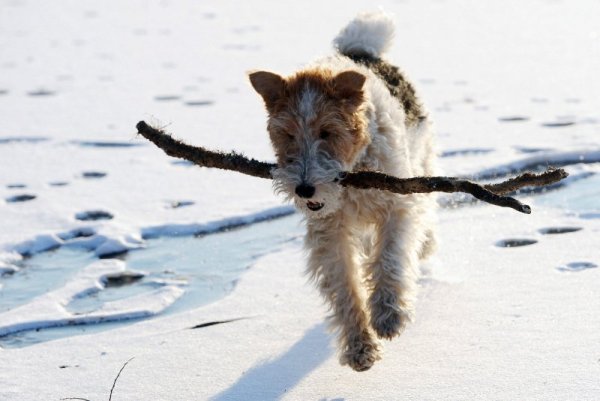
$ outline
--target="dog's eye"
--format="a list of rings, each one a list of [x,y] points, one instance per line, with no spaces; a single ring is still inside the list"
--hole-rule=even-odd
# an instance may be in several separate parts
[[[320,139],[326,140],[327,139],[330,137],[330,132],[326,130],[321,130],[319,134]]]

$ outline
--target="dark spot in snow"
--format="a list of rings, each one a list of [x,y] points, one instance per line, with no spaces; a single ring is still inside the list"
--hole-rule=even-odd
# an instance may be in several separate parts
[[[102,280],[106,288],[115,287],[119,287],[132,284],[144,278],[146,276],[142,273],[138,272],[127,271],[111,274],[104,276]]]
[[[553,128],[568,127],[576,124],[575,121],[557,121],[553,122],[546,122],[541,124],[542,127]]]
[[[9,184],[5,186],[9,189],[22,189],[28,187],[24,184],[17,183],[13,184]]]
[[[582,227],[550,227],[546,228],[543,228],[539,230],[540,233],[546,235],[550,235],[567,233],[576,232],[582,230]]]
[[[551,148],[531,147],[515,146],[514,149],[516,149],[518,152],[527,154],[547,151],[551,151],[552,150]]]
[[[448,157],[461,156],[472,155],[485,154],[495,151],[491,148],[467,148],[465,149],[458,149],[445,151],[441,153],[440,157]]]
[[[82,173],[82,177],[88,179],[97,179],[105,177],[108,174],[104,172],[92,171],[87,171]]]
[[[10,203],[14,203],[30,201],[31,200],[36,199],[36,195],[26,194],[19,194],[21,195],[17,195],[7,198],[6,197],[6,202]]]
[[[182,200],[184,201],[172,201],[169,203],[169,207],[173,209],[181,208],[182,207],[194,205],[196,203],[193,201],[188,201]]]
[[[46,137],[27,136],[23,136],[21,137],[0,137],[0,144],[17,143],[36,143],[46,141],[50,139]]]
[[[531,245],[536,243],[539,241],[532,239],[506,239],[497,242],[495,246],[508,248],[526,246]]]
[[[572,262],[562,266],[560,266],[556,269],[562,272],[576,272],[586,270],[586,269],[597,268],[598,266],[597,264],[590,262]]]
[[[72,368],[76,368],[80,366],[78,365],[61,365],[60,364],[59,369]]]
[[[173,101],[178,100],[182,97],[178,95],[158,95],[154,97],[154,100],[159,101]]]
[[[214,104],[214,102],[210,100],[193,100],[191,101],[187,101],[183,103],[187,106],[208,106]]]
[[[0,89],[0,95],[5,95],[9,93],[9,91],[4,89]]]
[[[526,116],[516,115],[512,116],[506,116],[500,117],[499,116],[498,121],[503,122],[521,122],[528,121],[530,118]]]
[[[126,255],[128,254],[128,250],[122,250],[120,251],[114,252],[98,255],[99,260],[100,259],[116,259],[125,260]]]
[[[54,181],[49,183],[49,185],[53,187],[61,187],[69,185],[69,183],[64,181]]]
[[[75,141],[74,143],[78,144],[79,146],[86,147],[110,148],[124,148],[129,147],[142,146],[142,143],[138,142],[122,142],[100,141]]]
[[[71,239],[90,237],[94,235],[95,233],[94,229],[86,227],[81,227],[83,228],[79,228],[68,231],[63,233],[59,233],[58,236],[60,238],[64,241],[73,240]]]
[[[106,211],[98,210],[93,210],[76,213],[75,217],[76,219],[82,221],[108,220],[113,219],[114,215]]]
[[[56,93],[55,91],[43,89],[37,89],[39,90],[35,90],[27,92],[27,95],[33,97],[46,97],[55,95]]]

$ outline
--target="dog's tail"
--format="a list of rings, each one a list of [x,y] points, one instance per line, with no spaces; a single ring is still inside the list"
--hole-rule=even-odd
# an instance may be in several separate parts
[[[350,56],[366,56],[374,58],[380,58],[389,48],[393,40],[395,28],[393,20],[390,15],[383,12],[371,12],[360,14],[341,30],[334,40],[333,43],[337,51],[343,55]]]

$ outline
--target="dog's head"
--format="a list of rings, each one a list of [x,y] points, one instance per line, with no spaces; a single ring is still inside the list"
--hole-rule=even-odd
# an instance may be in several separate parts
[[[369,137],[366,131],[365,100],[363,89],[366,77],[357,71],[345,71],[335,75],[327,70],[315,69],[300,72],[287,79],[273,73],[262,71],[250,73],[249,77],[254,89],[263,97],[268,113],[268,131],[277,157],[278,167],[273,173],[275,189],[294,202],[298,208],[310,217],[322,217],[336,211],[340,204],[341,186],[335,183],[341,171],[351,171],[361,151],[369,144]]]

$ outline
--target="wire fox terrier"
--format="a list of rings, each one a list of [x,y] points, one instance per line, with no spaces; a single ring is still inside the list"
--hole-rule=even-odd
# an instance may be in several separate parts
[[[268,130],[279,165],[273,172],[275,190],[293,201],[306,218],[307,231],[305,245],[308,252],[308,273],[330,305],[331,313],[330,322],[338,337],[341,363],[350,365],[356,371],[368,370],[380,356],[380,348],[377,338],[390,339],[399,334],[413,317],[420,261],[435,249],[433,222],[436,201],[430,194],[397,195],[383,191],[346,188],[336,183],[341,172],[366,170],[382,172],[399,177],[434,175],[435,155],[431,125],[425,109],[416,96],[413,86],[407,81],[399,69],[381,58],[391,43],[394,33],[394,23],[390,17],[381,13],[359,15],[340,32],[333,42],[338,54],[320,60],[287,78],[265,71],[252,72],[249,76],[252,86],[263,98],[268,114]]]

